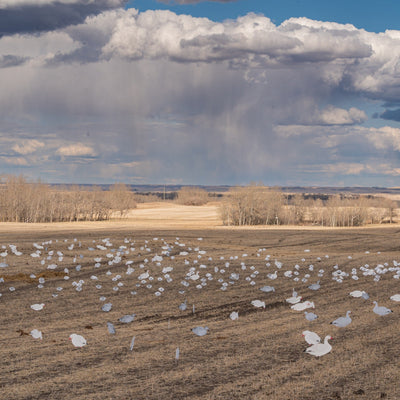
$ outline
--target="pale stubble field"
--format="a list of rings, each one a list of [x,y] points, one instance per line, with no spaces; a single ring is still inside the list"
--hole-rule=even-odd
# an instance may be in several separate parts
[[[8,255],[5,259],[9,266],[0,270],[5,282],[0,284],[0,355],[1,359],[0,398],[9,399],[353,399],[399,399],[400,306],[388,299],[400,291],[399,283],[389,271],[376,283],[371,276],[362,276],[356,281],[347,276],[341,284],[331,279],[335,264],[346,273],[367,264],[371,267],[400,260],[400,228],[338,229],[220,229],[217,222],[208,230],[193,215],[190,221],[183,219],[181,228],[170,222],[145,228],[128,220],[123,223],[39,226],[3,225],[0,230],[0,245],[16,244],[22,256]],[[321,336],[332,335],[332,352],[318,359],[302,352],[307,346],[300,334],[308,328]],[[293,287],[306,300],[314,301],[319,318],[311,323],[306,320],[303,313],[291,310],[285,299],[291,296]],[[347,328],[338,329],[329,323],[351,309],[353,321]],[[308,282],[295,282],[282,274],[293,268],[300,264],[300,277],[310,273]],[[89,344],[82,349],[75,349],[67,339],[71,333],[82,334]],[[374,299],[394,311],[386,317],[379,317],[372,312]],[[121,255],[120,262],[108,266],[107,253],[123,251],[120,246],[136,249]],[[49,242],[39,258],[32,258],[33,243]],[[365,290],[370,296],[369,300],[350,298],[348,293],[355,289]],[[209,334],[198,338],[190,330],[196,326],[209,326]],[[138,275],[147,270],[155,279],[139,286]],[[136,313],[136,319],[129,325],[117,321],[122,315]],[[36,328],[43,332],[43,340],[36,340],[25,334]],[[114,306],[109,313],[102,312],[100,295]],[[161,254],[166,243],[170,248],[168,258],[164,253],[162,262],[152,261],[153,257]],[[200,280],[194,281],[186,276],[192,267],[199,272]],[[266,309],[257,309],[250,304],[255,299],[266,301]],[[106,237],[112,245],[106,252],[97,248]],[[161,271],[164,266],[173,267],[168,283]],[[47,304],[42,311],[33,311],[29,305],[42,302]],[[275,286],[275,293],[263,293],[258,289],[265,285]],[[321,290],[311,291],[306,287],[320,279]],[[108,333],[107,322],[112,322],[116,330],[115,336]],[[271,281],[266,275],[278,269],[278,279]],[[240,313],[237,322],[229,319],[232,310]],[[177,306],[187,299],[188,309],[181,312]],[[79,293],[71,283],[84,280]],[[241,276],[236,282],[228,278],[233,271]],[[40,276],[46,278],[42,290],[37,287]],[[135,272],[126,274],[129,259]],[[46,269],[50,262],[59,265],[55,270]],[[128,348],[134,335],[136,344],[131,352]],[[63,261],[57,261],[56,251],[63,252]],[[94,267],[97,256],[102,258],[99,269]],[[70,279],[64,281],[64,268],[68,268]],[[275,267],[274,260],[284,263],[280,270]],[[177,346],[180,350],[180,360],[174,360]],[[123,283],[117,292],[113,290],[117,281]],[[223,291],[219,279],[227,283],[227,290]],[[160,297],[154,294],[161,286],[164,290]],[[316,275],[321,268],[325,271],[321,279]],[[52,260],[47,259],[50,250],[54,251]],[[205,286],[196,289],[202,278]],[[190,287],[182,286],[182,281],[190,282]],[[266,266],[268,253],[271,266]],[[207,272],[213,279],[205,279]],[[112,281],[119,274],[121,279]],[[95,274],[97,281],[90,279]]]

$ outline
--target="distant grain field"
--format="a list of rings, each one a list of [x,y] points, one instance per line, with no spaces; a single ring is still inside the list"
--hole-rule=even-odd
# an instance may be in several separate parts
[[[324,399],[399,399],[400,305],[389,300],[389,296],[400,292],[399,281],[389,272],[376,283],[371,276],[361,276],[357,282],[348,277],[341,284],[331,280],[335,265],[347,272],[367,264],[371,267],[400,260],[400,232],[398,228],[374,229],[298,230],[163,229],[141,230],[123,226],[118,229],[98,225],[97,229],[74,229],[72,224],[61,228],[0,231],[0,243],[10,251],[9,244],[15,244],[22,255],[9,254],[3,260],[10,265],[0,270],[5,282],[0,284],[0,399]],[[306,345],[300,333],[306,329],[334,337],[332,353],[318,359],[304,353]],[[305,300],[314,300],[319,318],[311,323],[305,320],[303,313],[291,310],[285,299],[290,296],[294,287]],[[347,311],[351,309],[353,321],[347,328],[337,329],[329,323]],[[292,270],[297,263],[300,267],[300,277],[310,273],[308,283],[296,282],[283,276],[283,271]],[[192,266],[204,278],[208,272],[212,277],[200,290],[187,274]],[[88,346],[76,350],[67,339],[71,333],[82,334],[87,340]],[[373,300],[393,309],[391,316],[379,317],[372,312]],[[348,293],[354,289],[366,290],[371,300],[349,298]],[[209,335],[196,337],[190,329],[198,325],[209,327]],[[267,274],[276,270],[274,260],[284,263],[275,281],[268,280]],[[129,325],[117,321],[122,315],[136,313],[136,320]],[[155,278],[141,285],[137,275],[147,270]],[[36,250],[32,243],[48,242],[37,259],[31,256]],[[102,312],[101,295],[114,306],[109,313]],[[43,331],[43,340],[35,340],[28,334],[33,328]],[[266,301],[266,309],[255,309],[250,302],[256,299]],[[169,258],[165,254],[162,261],[151,261],[169,245]],[[37,312],[30,309],[31,303],[46,303],[44,310]],[[168,283],[161,271],[165,266],[173,267]],[[321,289],[315,292],[306,288],[321,278]],[[275,286],[275,293],[263,293],[258,289],[265,285]],[[107,264],[118,253],[128,250],[117,263]],[[107,321],[115,325],[116,335],[108,334]],[[229,274],[238,272],[240,279],[231,284]],[[82,291],[77,292],[73,283],[83,279]],[[230,321],[229,316],[233,310],[239,313],[238,321]],[[181,312],[177,306],[187,299],[188,309]],[[133,273],[127,276],[127,261],[132,261]],[[99,249],[107,238],[112,245],[105,250]],[[42,289],[38,288],[38,277],[46,278]],[[64,268],[68,268],[70,279],[64,281]],[[221,290],[219,279],[227,283],[227,290]],[[128,349],[134,335],[136,341],[132,352]],[[58,265],[53,271],[46,268],[51,262]],[[180,350],[180,360],[174,360],[177,346]],[[157,297],[154,293],[161,287],[165,290]],[[322,278],[316,276],[322,268],[325,272]],[[100,266],[95,268],[97,257],[101,257]],[[64,254],[59,262],[57,251]],[[182,286],[182,281],[189,282],[189,287]],[[117,281],[123,283],[116,292]],[[268,253],[271,266],[266,266]],[[308,271],[311,263],[315,271]]]

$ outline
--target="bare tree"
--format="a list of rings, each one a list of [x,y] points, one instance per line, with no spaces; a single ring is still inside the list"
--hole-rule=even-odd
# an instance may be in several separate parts
[[[110,187],[111,208],[118,211],[121,217],[125,216],[128,211],[133,208],[136,208],[136,203],[134,199],[134,193],[130,191],[127,185],[123,183],[116,183]]]
[[[246,187],[238,187],[230,190],[221,204],[220,209],[220,214],[225,225],[250,225],[273,224],[280,224],[284,222],[282,216],[283,198],[282,193],[262,186],[251,185]]]
[[[2,176],[0,188],[0,220],[18,222],[47,222],[93,220],[102,220],[109,219],[114,207],[120,212],[121,216],[129,209],[135,207],[134,194],[128,190],[126,186],[122,184],[116,185],[111,192],[104,192],[94,186],[90,191],[76,185],[69,187],[52,188],[39,180],[35,182],[29,182],[22,176]]]
[[[177,201],[179,204],[188,205],[198,206],[206,204],[208,201],[208,193],[206,190],[196,187],[182,187],[177,194]]]

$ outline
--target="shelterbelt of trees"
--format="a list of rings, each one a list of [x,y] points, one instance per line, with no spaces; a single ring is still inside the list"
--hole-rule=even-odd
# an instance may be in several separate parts
[[[104,191],[97,187],[84,188],[77,186],[62,187],[57,189],[40,181],[30,182],[22,176],[2,176],[0,190],[0,222],[52,222],[85,221],[97,221],[110,219],[115,214],[122,216],[129,210],[136,207],[135,194],[129,190],[125,184],[119,183],[111,186],[110,190]]]
[[[276,189],[253,185],[245,187],[234,188],[225,196],[220,208],[221,215],[224,225],[316,225],[334,227],[362,226],[368,224],[392,223],[397,215],[398,207],[397,202],[387,198],[355,195],[330,195],[326,201],[319,199],[306,199],[303,193],[289,196]]]
[[[314,225],[334,227],[361,226],[368,224],[379,224],[397,222],[399,208],[397,202],[384,197],[360,195],[330,195],[322,199],[302,194],[289,195],[276,188],[271,188],[260,185],[249,185],[249,186],[233,188],[220,199],[203,189],[194,187],[184,187],[173,195],[178,204],[194,206],[205,205],[209,200],[219,201],[219,209],[223,225]],[[129,210],[136,208],[138,202],[160,201],[155,195],[145,196],[134,192],[125,184],[117,183],[104,190],[100,187],[71,185],[63,187],[49,185],[39,181],[32,182],[21,176],[6,175],[0,177],[0,222],[25,222],[29,223],[44,222],[102,221],[117,217],[126,217]]]

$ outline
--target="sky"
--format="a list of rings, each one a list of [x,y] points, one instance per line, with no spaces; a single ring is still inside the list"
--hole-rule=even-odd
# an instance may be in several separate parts
[[[400,186],[400,3],[392,0],[335,0],[260,0],[212,1],[190,0],[0,0],[0,174],[13,174],[50,183],[100,183],[215,185],[244,185],[254,182],[280,186]]]

